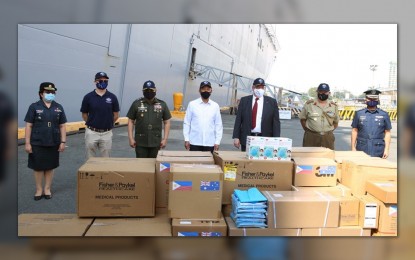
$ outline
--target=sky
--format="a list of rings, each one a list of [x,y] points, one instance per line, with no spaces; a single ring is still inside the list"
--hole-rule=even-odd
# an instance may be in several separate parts
[[[389,62],[397,60],[397,24],[284,24],[275,26],[277,39],[280,46],[275,63],[267,80],[271,84],[301,92],[307,92],[309,88],[316,87],[323,82],[329,84],[332,93],[336,91],[347,90],[356,95],[361,93],[374,85],[378,88],[388,87],[389,75]],[[379,65],[374,73],[370,69],[370,65]]]

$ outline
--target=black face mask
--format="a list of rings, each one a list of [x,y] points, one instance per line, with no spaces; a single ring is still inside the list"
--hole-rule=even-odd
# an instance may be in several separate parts
[[[200,93],[203,99],[208,99],[210,97],[211,93],[209,92],[202,92]]]
[[[146,99],[151,100],[156,96],[156,92],[153,92],[143,91],[143,94]]]
[[[325,94],[320,94],[319,92],[318,97],[321,101],[324,101],[328,99],[329,95]]]

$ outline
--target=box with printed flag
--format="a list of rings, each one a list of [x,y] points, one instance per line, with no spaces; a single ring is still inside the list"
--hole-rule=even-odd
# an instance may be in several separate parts
[[[379,213],[378,226],[377,231],[383,234],[396,235],[397,235],[398,215],[398,206],[396,203],[392,204],[388,203],[385,203],[379,200],[370,194],[367,195],[369,197],[376,202],[379,206]]]
[[[218,219],[222,217],[221,210],[223,181],[223,173],[220,167],[216,165],[179,164],[171,164],[171,173],[169,176],[169,196],[168,209],[169,217],[174,218],[197,219]]]
[[[213,156],[210,152],[188,151],[171,151],[159,150],[156,160],[156,211],[167,212],[168,201],[169,181],[170,168],[171,164],[175,163],[188,164],[214,164]]]
[[[192,236],[190,237],[199,236],[214,237],[227,236],[227,226],[225,221],[223,217],[219,219],[215,220],[189,219],[172,219],[172,232],[173,236]]]
[[[337,166],[334,160],[330,159],[322,158],[300,157],[296,157],[294,161],[295,161],[294,186],[336,186],[337,180],[336,174]]]

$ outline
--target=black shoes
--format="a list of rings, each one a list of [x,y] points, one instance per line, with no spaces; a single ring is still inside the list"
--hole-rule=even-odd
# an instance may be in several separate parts
[[[42,199],[43,195],[38,195],[40,196],[34,196],[34,200],[37,201]]]
[[[51,199],[52,198],[52,194],[48,195],[44,195],[45,199]]]

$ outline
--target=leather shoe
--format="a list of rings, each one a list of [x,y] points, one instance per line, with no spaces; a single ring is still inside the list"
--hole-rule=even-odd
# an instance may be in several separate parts
[[[44,195],[45,199],[51,199],[52,198],[52,194],[48,195]]]
[[[34,200],[37,201],[42,199],[43,195],[38,195],[40,196],[34,196]]]

